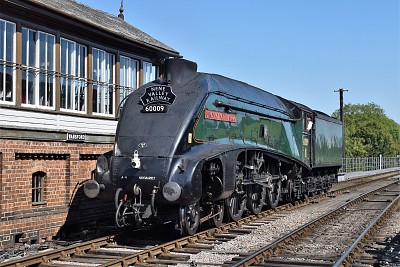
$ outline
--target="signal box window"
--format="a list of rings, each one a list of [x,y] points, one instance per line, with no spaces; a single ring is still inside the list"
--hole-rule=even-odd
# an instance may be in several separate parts
[[[85,110],[86,86],[86,47],[76,43],[76,42],[61,38],[61,69],[60,88],[61,96],[60,107],[63,109],[84,112]]]
[[[139,62],[136,60],[132,59],[128,57],[121,56],[120,59],[120,102],[122,102],[125,97],[138,88],[138,70]]]
[[[55,36],[46,33],[23,28],[22,31],[22,103],[39,107],[54,107],[55,65]]]
[[[101,114],[113,114],[114,88],[114,55],[98,49],[93,48],[93,112]]]
[[[44,190],[43,188],[45,175],[47,175],[43,172],[36,172],[32,174],[32,203],[33,205],[37,204],[41,204],[45,201],[43,201],[43,196]]]

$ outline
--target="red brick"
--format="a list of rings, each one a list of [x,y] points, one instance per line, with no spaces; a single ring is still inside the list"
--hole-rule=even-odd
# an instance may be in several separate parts
[[[60,214],[48,215],[47,212],[40,212],[50,208],[68,210],[68,205],[71,201],[67,196],[76,197],[76,193],[74,190],[76,184],[84,180],[91,178],[91,172],[95,167],[95,160],[79,160],[80,154],[102,154],[112,149],[112,144],[97,144],[54,142],[26,141],[16,140],[0,140],[0,171],[0,212],[2,220],[0,223],[0,249],[8,242],[1,242],[9,236],[23,232],[38,232],[41,239],[45,239],[50,238],[56,234],[64,223],[66,218],[71,215],[64,211]],[[32,205],[31,198],[32,191],[31,184],[32,174],[37,171],[42,171],[46,173],[44,185],[44,197],[45,205]],[[15,159],[16,153],[63,154],[70,155],[65,160],[46,158],[39,158]],[[76,218],[67,218],[72,221],[77,221],[88,216],[76,214]],[[14,218],[22,214],[35,214],[35,216],[28,217],[21,219]],[[95,211],[91,211],[89,217],[93,217]],[[65,184],[69,179],[69,185]]]

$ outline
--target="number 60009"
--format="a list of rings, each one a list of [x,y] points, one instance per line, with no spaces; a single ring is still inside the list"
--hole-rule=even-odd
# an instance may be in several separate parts
[[[149,106],[145,106],[143,111],[146,112],[154,112],[158,113],[157,112],[161,113],[166,112],[166,107],[163,105],[147,105]]]

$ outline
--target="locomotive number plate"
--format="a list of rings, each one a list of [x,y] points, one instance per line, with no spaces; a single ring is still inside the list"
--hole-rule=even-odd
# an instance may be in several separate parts
[[[145,93],[141,96],[141,101],[143,106],[142,113],[165,113],[168,111],[168,107],[175,101],[176,95],[172,92],[172,88],[170,86],[160,85],[156,85],[145,88]]]
[[[143,107],[142,112],[145,113],[166,113],[168,109],[168,107],[167,105],[159,104],[155,104],[151,105],[147,105]]]

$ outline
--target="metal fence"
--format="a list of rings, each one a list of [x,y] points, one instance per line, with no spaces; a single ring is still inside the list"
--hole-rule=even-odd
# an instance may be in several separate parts
[[[398,167],[400,167],[400,155],[396,157],[386,157],[378,156],[380,157],[357,158],[344,158],[342,167],[340,172],[344,173],[351,172],[359,172],[377,170]]]

